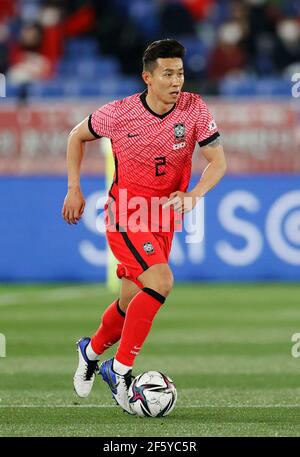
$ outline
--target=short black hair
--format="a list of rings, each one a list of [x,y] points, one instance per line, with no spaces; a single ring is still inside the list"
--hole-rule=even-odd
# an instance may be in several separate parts
[[[156,65],[156,60],[159,58],[179,58],[183,59],[185,54],[185,49],[183,45],[174,39],[163,39],[156,41],[152,42],[145,50],[143,56],[143,70],[152,72]]]

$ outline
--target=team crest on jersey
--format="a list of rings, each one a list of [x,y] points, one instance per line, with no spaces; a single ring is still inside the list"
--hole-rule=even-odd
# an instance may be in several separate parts
[[[154,248],[151,242],[147,242],[145,243],[144,243],[143,247],[145,251],[147,254],[151,254],[154,253]]]
[[[185,137],[185,128],[184,124],[180,123],[178,123],[174,125],[174,132],[175,140],[183,140]]]

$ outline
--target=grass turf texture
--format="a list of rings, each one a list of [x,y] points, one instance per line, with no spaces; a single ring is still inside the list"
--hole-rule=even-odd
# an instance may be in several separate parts
[[[157,316],[148,339],[135,365],[135,374],[148,370],[163,371],[174,379],[178,392],[177,404],[171,415],[164,418],[141,418],[126,416],[114,403],[107,387],[98,376],[89,399],[80,399],[73,393],[72,378],[78,360],[74,342],[81,336],[90,335],[95,331],[104,308],[114,299],[102,285],[50,285],[28,286],[4,285],[0,287],[0,332],[6,336],[7,358],[0,358],[0,436],[141,436],[164,437],[185,436],[300,436],[300,360],[291,357],[291,335],[300,331],[299,309],[300,297],[300,285],[293,284],[285,285],[230,285],[177,285]],[[113,356],[112,347],[105,355]]]

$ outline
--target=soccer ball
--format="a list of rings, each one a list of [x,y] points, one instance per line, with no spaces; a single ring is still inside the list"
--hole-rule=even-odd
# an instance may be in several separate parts
[[[174,408],[177,398],[177,391],[175,385],[171,379],[162,373],[155,371],[148,371],[139,375],[134,379],[129,388],[129,403],[133,412],[139,416],[144,417],[160,417],[168,415]]]

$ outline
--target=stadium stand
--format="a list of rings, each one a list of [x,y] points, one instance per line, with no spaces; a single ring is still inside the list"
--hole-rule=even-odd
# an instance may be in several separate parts
[[[296,1],[264,0],[204,0],[165,0],[113,0],[106,2],[79,0],[16,0],[12,2],[0,2],[0,70],[6,77],[6,97],[1,98],[0,119],[0,144],[4,146],[1,153],[1,173],[12,172],[12,162],[16,173],[50,171],[64,173],[64,163],[61,159],[59,167],[56,159],[64,154],[64,138],[72,124],[76,110],[74,106],[81,100],[83,115],[106,101],[127,96],[144,88],[140,75],[142,49],[153,40],[167,36],[178,38],[186,48],[185,69],[185,89],[198,92],[205,97],[217,96],[212,105],[223,127],[224,140],[233,156],[229,163],[229,170],[234,173],[247,170],[251,172],[272,171],[299,171],[299,165],[295,157],[283,153],[287,144],[292,154],[298,148],[297,131],[299,111],[296,105],[291,106],[291,75],[300,69],[300,7]],[[61,138],[55,158],[48,148],[49,160],[31,163],[22,144],[29,142],[23,121],[17,114],[20,106],[29,120],[35,114],[40,119],[37,124],[31,123],[31,141],[38,145],[39,124],[44,126],[42,118],[51,118],[53,102],[61,114],[66,112],[66,104],[72,104],[69,124],[56,126],[54,130]],[[234,105],[229,101],[248,99],[244,108],[248,117],[247,132],[241,116],[233,126],[228,119],[234,118]],[[266,106],[259,127],[255,125],[252,114],[262,99],[278,101],[278,105]],[[273,150],[273,161],[263,153],[266,131]],[[233,140],[242,131],[249,140],[247,144],[241,142],[237,151]],[[88,154],[87,170],[95,171],[94,163]],[[15,110],[13,123],[7,126],[6,117]],[[254,158],[251,146],[261,153],[260,159]],[[278,113],[275,123],[268,125],[268,117],[274,118],[273,113]],[[203,165],[201,160],[194,165],[197,172]],[[243,152],[243,160],[239,160],[235,154]],[[178,25],[179,17],[185,18],[184,24]],[[280,116],[284,112],[287,117],[286,123]],[[37,106],[43,106],[37,114]],[[103,171],[103,162],[98,171]]]
[[[287,1],[245,0],[240,2],[229,0],[199,2],[195,1],[168,1],[164,2],[136,0],[112,0],[108,5],[99,7],[99,2],[78,0],[74,2],[47,0],[28,0],[24,2],[16,1],[8,7],[3,1],[0,13],[1,23],[0,46],[0,65],[2,72],[6,73],[8,86],[7,97],[15,97],[21,92],[13,87],[20,85],[20,64],[26,52],[35,53],[51,66],[51,71],[45,69],[29,73],[29,96],[91,96],[100,95],[108,86],[97,82],[110,78],[109,95],[120,95],[119,82],[125,72],[131,76],[124,85],[124,95],[128,94],[134,85],[139,89],[140,81],[133,63],[139,61],[140,55],[135,55],[147,42],[165,35],[174,35],[175,31],[187,49],[186,64],[187,88],[190,83],[203,93],[227,95],[287,95],[288,85],[282,75],[288,66],[300,61],[299,50],[299,9],[295,6],[297,2]],[[33,25],[41,30],[42,38],[32,37],[33,31],[23,30]],[[118,27],[121,35],[117,37],[108,31],[113,18],[113,29]],[[131,24],[129,30],[118,25],[121,17]],[[186,26],[178,27],[178,14],[184,14]],[[121,47],[126,36],[127,56]],[[212,60],[215,55],[218,63],[217,69]],[[137,39],[141,40],[141,47],[137,46]],[[17,64],[19,71],[17,78],[15,69]],[[207,84],[208,78],[216,84]],[[71,81],[69,90],[65,81]],[[132,59],[130,66],[125,63]],[[95,80],[95,90],[91,88]],[[43,84],[37,81],[43,79]]]

